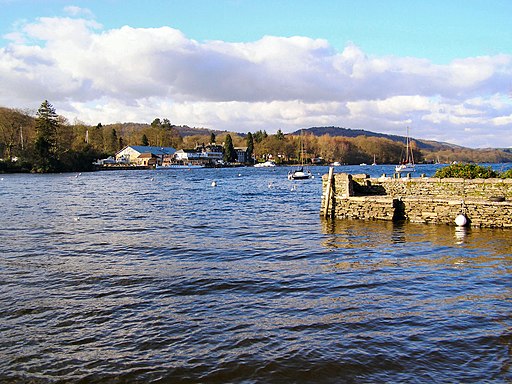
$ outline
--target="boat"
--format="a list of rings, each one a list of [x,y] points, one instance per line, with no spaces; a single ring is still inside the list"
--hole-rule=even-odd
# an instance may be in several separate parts
[[[332,166],[341,166],[341,163],[337,161],[336,161],[332,163]]]
[[[400,173],[405,172],[403,173],[408,173],[415,172],[415,169],[413,153],[412,148],[410,144],[409,132],[409,128],[407,126],[406,145],[406,152],[405,157],[401,163],[395,167],[395,172]]]
[[[291,180],[299,180],[308,179],[312,177],[312,175],[311,171],[307,170],[306,172],[303,168],[304,167],[301,167],[297,169],[288,173],[288,179]]]
[[[288,179],[291,180],[300,180],[309,179],[313,176],[310,170],[305,171],[304,168],[303,152],[304,152],[302,136],[302,131],[301,134],[301,150],[300,154],[301,166],[295,170],[288,172]]]
[[[263,163],[258,163],[253,166],[258,168],[263,167],[275,167],[276,165],[274,161],[267,161]]]

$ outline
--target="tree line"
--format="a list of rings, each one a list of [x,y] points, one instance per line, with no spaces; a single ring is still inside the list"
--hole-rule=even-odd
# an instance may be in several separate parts
[[[285,134],[280,130],[270,135],[264,130],[246,134],[227,132],[214,132],[174,125],[166,118],[155,118],[151,124],[124,123],[90,126],[78,121],[71,123],[57,113],[52,104],[45,99],[33,117],[29,112],[15,109],[0,108],[0,172],[43,172],[85,171],[93,169],[93,162],[97,159],[111,156],[127,145],[147,145],[161,147],[172,147],[178,149],[192,149],[199,145],[216,142],[223,144],[224,158],[227,162],[236,161],[235,147],[246,147],[250,159],[257,161],[273,160],[279,164],[294,164],[303,161],[307,163],[315,159],[317,163],[330,163],[336,161],[346,164],[372,163],[374,159],[379,163],[394,164],[399,163],[404,154],[405,145],[387,138],[365,136],[349,137],[307,134]],[[512,161],[512,153],[498,150],[476,150],[465,148],[450,148],[442,147],[435,151],[420,150],[413,140],[412,146],[416,162],[449,162],[453,161],[480,162],[501,162]],[[186,136],[179,133],[187,132]]]

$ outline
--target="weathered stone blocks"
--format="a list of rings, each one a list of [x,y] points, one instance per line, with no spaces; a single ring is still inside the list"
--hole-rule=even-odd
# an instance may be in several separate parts
[[[332,217],[368,220],[407,220],[411,222],[455,225],[454,220],[457,215],[464,213],[470,226],[512,228],[512,179],[478,179],[474,180],[454,179],[420,178],[388,178],[384,176],[377,179],[362,175],[336,174],[334,178],[333,198],[330,207]],[[491,201],[494,197],[504,197],[505,201]],[[326,187],[327,180],[324,176],[324,191]]]

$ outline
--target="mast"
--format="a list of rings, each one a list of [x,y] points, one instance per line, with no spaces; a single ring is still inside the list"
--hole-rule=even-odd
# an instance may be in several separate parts
[[[407,163],[411,162],[409,160],[409,127],[407,127],[406,130],[406,155],[405,162]]]
[[[414,160],[413,156],[412,147],[410,144],[409,129],[409,127],[407,127],[406,132],[406,154],[405,163],[409,163],[414,164]]]
[[[301,159],[301,165],[302,167],[304,163],[303,154],[304,156],[304,151],[303,134],[303,130],[301,130],[301,151],[300,155]]]
[[[409,131],[409,127],[407,127],[407,131],[408,147],[408,156],[410,156],[409,161],[412,164],[414,164],[414,161],[412,147],[410,142]]]

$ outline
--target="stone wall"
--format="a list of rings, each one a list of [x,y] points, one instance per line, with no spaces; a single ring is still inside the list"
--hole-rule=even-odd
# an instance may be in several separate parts
[[[332,199],[329,203],[329,208],[327,216],[340,218],[370,220],[407,220],[411,222],[455,225],[454,221],[458,214],[464,214],[468,220],[468,224],[472,226],[512,228],[512,179],[479,179],[475,180],[424,178],[370,178],[365,175],[336,174],[334,178]],[[323,181],[325,192],[328,178],[324,177]],[[325,196],[322,198],[322,213],[325,206]]]
[[[403,197],[410,196],[418,197],[419,196],[459,198],[475,198],[487,200],[494,196],[502,196],[512,200],[512,179],[477,179],[469,180],[453,178],[442,179],[436,178],[391,178],[387,177],[377,178],[356,178],[356,175],[352,178],[357,185],[353,187],[358,193],[363,195],[372,194],[380,187],[386,195]]]

